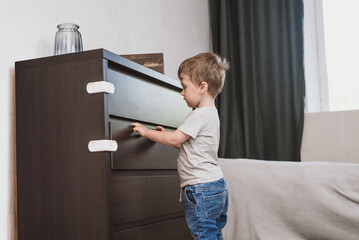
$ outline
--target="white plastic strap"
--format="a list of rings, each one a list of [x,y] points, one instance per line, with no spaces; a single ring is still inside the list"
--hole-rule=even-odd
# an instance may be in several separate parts
[[[113,84],[109,82],[103,81],[100,81],[96,82],[92,82],[88,83],[86,88],[88,93],[90,94],[97,93],[106,93],[113,94],[115,90],[115,88]]]
[[[88,148],[90,152],[94,152],[109,151],[113,152],[117,150],[118,146],[116,141],[112,140],[92,140],[94,141],[90,141],[88,145]]]

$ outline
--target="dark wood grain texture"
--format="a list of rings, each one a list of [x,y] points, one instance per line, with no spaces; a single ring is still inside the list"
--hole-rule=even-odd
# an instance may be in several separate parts
[[[109,222],[107,207],[107,185],[106,170],[109,163],[109,153],[103,153],[91,154],[87,149],[88,140],[95,138],[105,138],[105,120],[103,95],[89,95],[86,91],[86,82],[102,79],[102,59],[83,62],[73,62],[47,66],[44,65],[38,68],[16,69],[17,141],[18,210],[19,214],[19,239],[97,239],[108,236],[107,226]]]
[[[148,139],[140,137],[139,135],[132,132],[131,121],[115,119],[111,119],[111,128],[112,138],[118,142],[118,150],[113,153],[113,169],[118,169],[122,170],[127,169],[171,169],[176,170],[177,166],[177,161],[178,149],[156,143]],[[143,124],[150,129],[155,129],[156,125],[147,124]],[[166,130],[171,131],[171,128]]]
[[[178,177],[174,172],[174,175],[152,176],[136,176],[114,177],[112,180],[112,196],[113,204],[112,208],[113,222],[116,225],[148,219],[178,213],[183,213],[183,209],[182,204],[178,201],[179,197],[179,184]]]
[[[187,240],[193,239],[188,231],[186,223],[184,217],[180,217],[182,218],[177,218],[161,222],[154,224],[150,224],[145,226],[141,228],[136,228],[124,231],[115,232],[113,240],[136,240],[140,239],[153,240],[184,240],[189,239]]]
[[[187,115],[190,111],[179,91],[159,81],[156,82],[137,74],[116,68],[110,68],[108,71],[108,81],[114,84],[116,89],[116,94],[110,95],[109,98],[109,110],[111,115],[138,121],[176,128],[182,123]]]

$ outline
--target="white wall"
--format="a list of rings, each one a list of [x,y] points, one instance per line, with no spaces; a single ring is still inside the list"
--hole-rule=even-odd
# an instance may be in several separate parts
[[[58,23],[71,22],[79,25],[83,40],[84,50],[103,48],[118,54],[153,53],[163,52],[164,56],[165,74],[176,79],[177,67],[183,60],[200,52],[209,51],[211,45],[210,41],[209,12],[207,0],[107,0],[100,1],[90,0],[31,0],[1,0],[0,7],[0,104],[1,108],[0,125],[0,239],[16,239],[15,224],[16,220],[15,145],[15,124],[14,61],[29,59],[52,55],[54,39]]]
[[[359,163],[359,149],[358,145],[359,141],[359,110],[352,111],[325,112],[315,113],[306,113],[305,115],[303,139],[302,142],[301,157],[303,162],[312,161],[346,162]]]

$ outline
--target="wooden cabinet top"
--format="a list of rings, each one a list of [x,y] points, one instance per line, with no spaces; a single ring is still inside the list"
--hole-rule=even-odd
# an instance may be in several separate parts
[[[118,55],[105,49],[97,49],[75,53],[53,56],[39,58],[28,60],[19,61],[15,63],[16,69],[40,67],[48,65],[65,63],[72,62],[82,61],[92,59],[97,59],[102,58],[110,62],[108,63],[119,67],[123,67],[128,70],[136,72],[157,80],[176,88],[176,90],[181,90],[182,88],[179,80],[173,79],[153,70],[143,66],[125,58]]]

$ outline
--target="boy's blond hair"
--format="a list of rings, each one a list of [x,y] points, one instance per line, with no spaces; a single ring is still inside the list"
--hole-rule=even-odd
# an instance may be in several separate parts
[[[214,98],[222,91],[224,83],[225,77],[225,71],[229,69],[229,65],[226,59],[222,59],[214,53],[207,52],[205,53],[201,53],[197,55],[187,59],[180,64],[178,71],[178,76],[181,80],[181,74],[185,74],[189,76],[192,83],[198,86],[203,82],[207,82],[208,86],[208,91],[210,95]]]

